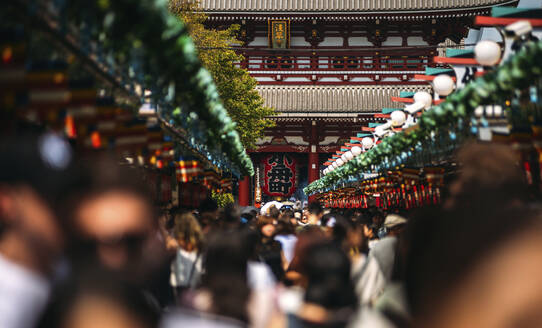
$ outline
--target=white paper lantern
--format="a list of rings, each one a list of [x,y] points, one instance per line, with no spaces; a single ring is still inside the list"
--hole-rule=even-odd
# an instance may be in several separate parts
[[[432,98],[431,94],[427,93],[429,92],[422,91],[420,91],[415,93],[413,98],[415,103],[421,103],[423,104],[425,109],[429,109],[431,107],[433,99]]]
[[[362,144],[364,149],[369,149],[373,147],[374,143],[374,142],[373,138],[367,137],[366,137],[362,139]]]
[[[477,43],[474,50],[476,61],[480,64],[484,66],[492,66],[496,64],[500,61],[501,57],[501,48],[499,44],[494,41],[484,40]]]
[[[345,164],[348,160],[346,158],[345,154],[342,154],[341,159]]]
[[[484,108],[483,106],[479,106],[475,108],[474,113],[476,117],[482,117],[484,112]]]
[[[493,106],[486,106],[485,109],[485,113],[487,117],[492,117],[494,113],[494,109]]]
[[[362,151],[361,147],[357,146],[355,146],[351,149],[351,154],[352,152],[353,156],[359,156],[362,152]]]
[[[494,108],[494,116],[497,117],[501,117],[503,114],[503,110],[502,106],[498,105],[495,105]]]
[[[406,120],[406,114],[402,111],[394,111],[393,113],[392,111],[391,117],[392,125],[396,127],[399,127],[403,125]]]
[[[328,168],[328,172],[332,172],[335,168],[334,169],[333,165],[330,165]]]
[[[340,157],[336,162],[338,166],[340,166],[344,165],[344,162]]]
[[[336,161],[332,163],[333,168],[335,169],[339,167],[338,163],[336,162],[338,161]]]
[[[455,84],[453,80],[450,76],[445,74],[441,74],[441,75],[436,76],[434,80],[433,81],[433,85],[435,92],[441,96],[447,96],[453,92],[454,90]]]
[[[344,155],[346,157],[347,161],[348,161],[352,160],[354,156],[352,152],[351,151],[347,151]]]

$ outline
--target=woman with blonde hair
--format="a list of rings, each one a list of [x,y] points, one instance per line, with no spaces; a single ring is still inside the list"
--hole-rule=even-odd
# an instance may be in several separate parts
[[[201,253],[203,237],[202,230],[196,218],[191,213],[183,213],[175,216],[174,236],[179,246],[176,256],[171,265],[171,273],[170,282],[177,295],[185,289],[193,289],[199,284],[202,271],[202,264]]]

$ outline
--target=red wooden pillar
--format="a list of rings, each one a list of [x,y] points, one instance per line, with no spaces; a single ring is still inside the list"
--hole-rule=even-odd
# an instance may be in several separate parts
[[[240,206],[249,206],[250,196],[250,186],[249,177],[244,177],[243,179],[239,181],[238,196],[239,207]]]

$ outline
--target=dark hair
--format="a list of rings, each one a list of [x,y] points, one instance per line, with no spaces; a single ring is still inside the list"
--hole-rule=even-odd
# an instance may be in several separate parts
[[[287,209],[281,213],[279,217],[279,219],[283,220],[287,220],[293,218],[294,218],[294,211],[291,209]]]
[[[316,215],[321,215],[319,214],[323,213],[323,209],[319,202],[311,202],[308,207],[309,214],[310,213]]]
[[[247,283],[247,262],[250,254],[246,237],[242,232],[234,230],[221,230],[209,236],[205,251],[204,261],[205,273],[202,278],[202,287],[208,289],[212,296],[212,311],[216,314],[240,320],[244,322],[248,322],[248,315],[246,311],[246,307],[250,293]]]
[[[527,191],[523,176],[509,147],[491,145],[469,144],[460,151],[458,157],[463,168],[451,186],[450,198],[445,201],[445,209],[438,207],[425,209],[413,217],[406,232],[409,247],[405,267],[405,284],[407,297],[414,318],[424,313],[434,313],[451,292],[471,273],[475,270],[483,258],[505,242],[537,224],[540,220],[540,214],[529,209],[522,201]]]
[[[94,268],[82,273],[80,272],[69,280],[57,286],[52,294],[48,305],[39,323],[38,328],[51,328],[64,326],[64,322],[67,318],[80,299],[88,295],[95,296],[106,299],[119,305],[119,307],[126,311],[139,322],[143,323],[147,327],[157,327],[160,315],[159,311],[137,286],[132,285],[118,276],[108,271],[98,270]]]
[[[238,207],[234,204],[229,204],[224,208],[220,211],[219,218],[222,222],[223,223],[229,226],[236,226],[240,224],[240,211]]]
[[[209,197],[206,198],[206,199],[202,201],[199,207],[199,212],[202,214],[208,212],[213,212],[217,210],[218,210],[218,203],[213,198]]]
[[[270,207],[268,211],[268,215],[273,218],[278,219],[279,215],[280,217],[280,212],[274,205]]]
[[[275,235],[294,235],[295,233],[295,229],[293,225],[287,220],[283,219],[279,219],[276,226]]]
[[[4,185],[8,188],[19,185],[27,186],[37,193],[53,211],[58,213],[60,205],[66,203],[66,198],[70,196],[72,190],[81,184],[82,175],[71,159],[72,151],[69,145],[62,139],[51,134],[43,135],[18,135],[0,140],[0,191]],[[6,221],[0,217],[0,236],[4,230]],[[61,154],[56,157],[45,152],[52,152],[48,147],[54,147],[56,152]],[[64,219],[63,215],[58,218]]]
[[[262,228],[267,225],[273,225],[275,220],[276,219],[270,216],[266,216],[262,215],[261,217],[260,215],[257,221],[257,225],[258,231],[261,231],[261,227]]]
[[[319,243],[309,248],[302,262],[302,270],[308,280],[304,301],[317,304],[331,310],[356,306],[357,300],[350,277],[350,261],[346,254],[338,247],[331,243]]]
[[[338,245],[342,245],[344,241],[345,241],[347,237],[348,231],[354,228],[354,224],[349,220],[341,216],[334,216],[335,220],[335,225],[333,226],[332,237],[334,242]]]

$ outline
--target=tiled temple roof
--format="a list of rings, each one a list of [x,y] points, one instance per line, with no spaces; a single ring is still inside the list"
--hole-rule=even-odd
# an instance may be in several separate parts
[[[418,85],[385,85],[383,86],[259,86],[256,88],[264,99],[267,106],[273,107],[282,114],[315,113],[325,113],[330,114],[347,113],[380,112],[383,108],[396,107],[400,105],[392,101],[390,97],[399,96],[400,91],[412,91],[429,90],[430,86]]]
[[[207,12],[272,12],[270,13],[290,12],[368,12],[366,13],[377,12],[418,11],[455,9],[478,8],[496,5],[516,3],[518,1],[504,0],[201,0],[201,7]]]

